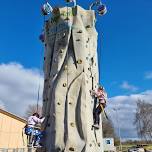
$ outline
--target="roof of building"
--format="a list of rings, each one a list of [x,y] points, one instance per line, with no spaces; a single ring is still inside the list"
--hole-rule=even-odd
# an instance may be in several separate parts
[[[0,108],[0,113],[1,113],[15,119],[24,123],[27,123],[27,121],[23,118],[11,113]]]

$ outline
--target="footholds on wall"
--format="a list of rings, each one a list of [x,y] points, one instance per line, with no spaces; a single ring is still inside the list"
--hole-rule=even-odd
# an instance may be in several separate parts
[[[72,102],[69,102],[70,105],[72,105]]]
[[[76,33],[82,33],[82,30],[80,30]]]
[[[60,53],[63,53],[65,51],[62,49],[60,49]]]
[[[57,60],[57,58],[54,58],[54,62],[58,61]]]
[[[89,71],[91,71],[91,68],[88,68]]]
[[[75,126],[74,123],[70,123],[71,127],[74,127]]]
[[[82,64],[82,60],[80,59],[78,60],[77,61],[78,64]]]
[[[79,39],[76,40],[77,42],[81,40]]]
[[[101,146],[99,142],[98,144],[99,148]]]
[[[88,145],[91,147],[92,147],[92,144]]]
[[[68,66],[66,64],[64,67],[64,70],[67,70],[68,68]]]
[[[63,33],[62,38],[65,38],[66,37],[66,33]]]
[[[86,28],[91,28],[91,26],[89,25],[87,25]]]
[[[61,103],[59,102],[56,104],[61,105]]]
[[[63,83],[63,87],[66,87],[68,85],[65,83]]]
[[[88,43],[90,39],[88,38],[89,39],[85,42]]]
[[[73,147],[70,147],[69,150],[71,151],[75,151]]]
[[[44,62],[46,58],[44,56]]]
[[[50,127],[51,126],[49,122],[47,125],[47,127]]]

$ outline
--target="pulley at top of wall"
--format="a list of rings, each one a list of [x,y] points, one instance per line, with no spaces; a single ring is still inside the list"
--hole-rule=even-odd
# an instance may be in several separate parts
[[[105,4],[102,3],[101,0],[96,0],[90,5],[90,9],[91,11],[93,7],[96,7],[96,10],[97,14],[101,16],[106,14],[107,13],[107,9]]]
[[[66,3],[74,3],[74,6],[76,6],[76,0],[65,0]]]
[[[42,8],[41,9],[43,15],[45,16],[50,14],[53,10],[52,6],[47,2],[48,3],[43,4]]]

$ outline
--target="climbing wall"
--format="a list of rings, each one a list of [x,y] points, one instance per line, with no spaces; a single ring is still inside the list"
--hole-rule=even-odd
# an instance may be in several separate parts
[[[98,130],[92,129],[93,121],[93,112],[94,102],[92,97],[90,94],[90,90],[97,88],[98,80],[97,41],[97,33],[95,28],[95,24],[96,20],[94,11],[90,10],[85,10],[79,6],[74,7],[76,8],[67,7],[56,9],[54,9],[52,17],[46,22],[45,29],[45,46],[44,69],[44,77],[45,75],[43,98],[43,114],[46,118],[44,126],[45,131],[45,135],[43,143],[45,146],[47,152],[68,152],[72,151],[79,152],[103,152],[102,139],[102,127]]]

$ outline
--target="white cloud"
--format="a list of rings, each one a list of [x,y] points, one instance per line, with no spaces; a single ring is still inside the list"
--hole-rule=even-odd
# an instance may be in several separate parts
[[[4,103],[0,100],[0,109],[5,109]]]
[[[145,75],[145,79],[152,79],[152,71],[148,71],[150,72],[146,72]]]
[[[43,86],[43,76],[38,73],[40,72],[36,69],[28,69],[24,68],[21,64],[15,63],[11,63],[7,64],[0,64],[0,105],[7,110],[13,113],[23,116],[28,105],[31,104],[36,104],[37,100],[37,92],[39,83],[40,81],[40,94],[42,94]]]
[[[117,132],[118,132],[118,128],[120,125],[121,134],[123,138],[137,138],[137,135],[135,126],[133,125],[135,113],[136,111],[136,103],[138,99],[144,100],[147,102],[152,103],[152,90],[148,90],[146,91],[141,93],[128,95],[128,96],[123,95],[121,96],[117,96],[110,98],[108,103],[109,103],[107,107],[107,112],[113,121],[115,128],[117,128]],[[117,109],[117,113],[113,110],[116,109]]]
[[[121,88],[126,90],[133,91],[133,92],[138,90],[138,87],[135,86],[130,84],[126,81],[124,81],[120,86]]]

